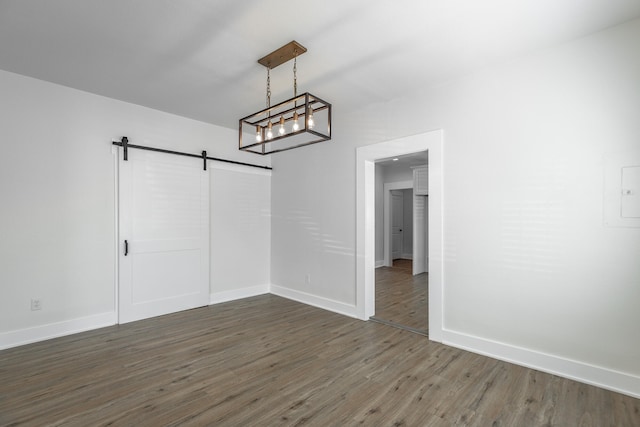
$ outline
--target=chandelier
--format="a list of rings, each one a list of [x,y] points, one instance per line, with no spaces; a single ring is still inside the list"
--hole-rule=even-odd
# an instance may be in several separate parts
[[[331,104],[307,92],[300,95],[297,92],[297,57],[308,50],[296,41],[292,41],[257,61],[267,68],[266,97],[266,108],[239,120],[239,150],[265,155],[313,144],[331,139]],[[270,76],[271,70],[292,59],[294,60],[293,71],[293,98],[271,106],[271,98]]]

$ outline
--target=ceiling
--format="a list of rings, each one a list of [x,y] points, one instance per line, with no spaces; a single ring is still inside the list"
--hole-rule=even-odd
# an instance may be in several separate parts
[[[310,92],[333,103],[335,115],[355,109],[362,105],[388,102],[393,99],[410,96],[416,88],[438,85],[479,68],[582,36],[640,16],[640,0],[347,0],[319,2],[274,0],[110,0],[0,0],[0,68],[9,71],[235,129],[239,118],[264,108],[266,71],[256,60],[294,39],[309,50],[298,59],[298,92]],[[292,63],[287,63],[272,71],[272,103],[292,97]]]
[[[417,153],[409,154],[401,156],[396,156],[386,159],[381,159],[376,161],[376,166],[382,166],[388,169],[392,168],[396,170],[413,168],[414,167],[428,165],[428,151],[423,151]]]

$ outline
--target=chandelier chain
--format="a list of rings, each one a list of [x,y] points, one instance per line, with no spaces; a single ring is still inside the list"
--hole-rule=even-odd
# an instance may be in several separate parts
[[[297,95],[297,51],[298,50],[294,51],[294,64],[293,68],[294,80],[294,97],[298,96]]]
[[[267,108],[270,108],[271,88],[270,90],[270,67],[267,67],[267,83],[266,100],[266,104]]]

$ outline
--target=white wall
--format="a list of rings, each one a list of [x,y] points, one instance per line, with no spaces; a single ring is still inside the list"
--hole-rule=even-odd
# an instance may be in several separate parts
[[[384,183],[398,182],[413,181],[413,170],[408,166],[392,164],[387,164],[389,165],[384,166]]]
[[[417,89],[415,96],[368,106],[350,118],[335,113],[333,141],[277,155],[272,160],[277,171],[272,180],[272,283],[349,307],[355,305],[355,147],[439,128],[444,129],[444,190],[445,254],[443,323],[447,342],[489,354],[502,346],[511,352],[510,360],[535,366],[534,358],[548,361],[557,372],[640,396],[640,340],[637,332],[640,321],[640,228],[608,228],[603,225],[603,169],[606,157],[637,148],[640,140],[640,23],[639,19],[609,30],[480,71],[439,87]],[[414,116],[397,116],[398,104],[413,105]],[[305,284],[304,273],[312,271],[313,283]]]
[[[244,166],[227,165],[219,162],[212,162],[211,182],[211,302],[222,302],[269,292],[270,280],[270,249],[271,217],[270,213],[271,193],[270,188],[271,172]]]
[[[0,159],[0,348],[23,342],[114,323],[116,217],[115,212],[115,169],[111,141],[126,135],[132,144],[149,145],[198,153],[205,148],[209,155],[262,164],[269,160],[237,151],[237,132],[211,125],[6,72],[0,70],[0,121],[2,153]],[[42,299],[42,311],[30,311],[30,298]],[[258,284],[268,283],[268,274],[261,268],[264,277],[251,279]],[[238,271],[238,278],[246,273]]]
[[[354,226],[355,214],[355,151],[344,144],[348,142],[338,137],[330,141],[276,154],[271,157],[275,172],[272,177],[272,240],[271,249],[272,257],[271,274],[272,292],[311,304],[347,314],[353,313],[355,309],[355,231]],[[332,128],[340,126],[341,119],[332,118]],[[311,281],[305,280],[308,274]]]

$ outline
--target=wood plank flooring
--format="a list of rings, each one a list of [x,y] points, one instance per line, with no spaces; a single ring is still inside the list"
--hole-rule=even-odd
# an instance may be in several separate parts
[[[0,425],[5,426],[286,426],[444,426],[461,425],[484,426],[640,426],[640,400],[435,343],[419,335],[373,322],[364,322],[274,296],[266,295],[88,332],[0,351]]]
[[[412,260],[399,259],[393,261],[393,267],[380,267],[375,270],[375,319],[378,319],[407,327],[426,334],[428,330],[428,273],[412,276]]]

